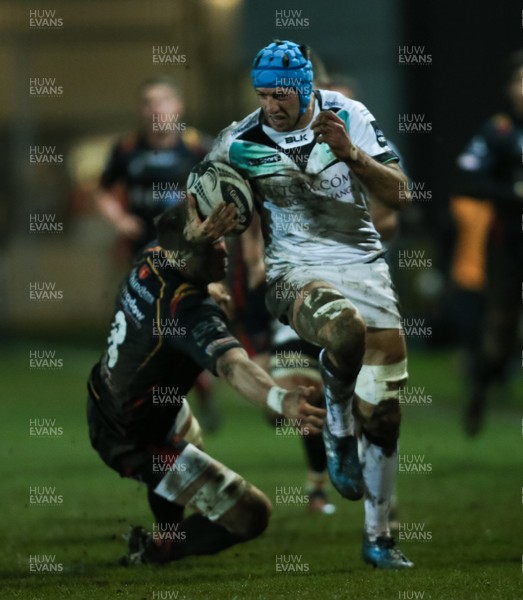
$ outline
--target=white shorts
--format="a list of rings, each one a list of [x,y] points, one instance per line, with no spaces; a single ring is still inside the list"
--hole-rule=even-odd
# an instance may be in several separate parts
[[[401,325],[398,299],[391,280],[388,265],[382,257],[370,263],[359,263],[346,266],[296,267],[289,269],[284,276],[269,283],[266,298],[267,307],[273,316],[285,324],[289,323],[294,302],[299,295],[299,291],[307,284],[316,281],[324,281],[330,284],[340,292],[357,308],[367,327],[389,329],[400,329]]]

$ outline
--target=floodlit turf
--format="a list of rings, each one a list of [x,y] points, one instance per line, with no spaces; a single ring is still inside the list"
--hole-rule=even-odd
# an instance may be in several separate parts
[[[401,454],[408,461],[424,465],[425,473],[403,472],[398,479],[399,518],[408,533],[413,530],[426,541],[402,541],[401,548],[417,565],[409,572],[381,572],[364,565],[359,557],[363,507],[332,496],[339,508],[335,515],[307,515],[303,506],[275,504],[271,526],[261,538],[214,556],[190,558],[163,568],[146,567],[126,568],[116,565],[126,546],[120,536],[130,524],[152,525],[143,490],[138,483],[121,479],[103,464],[88,444],[85,420],[85,378],[98,353],[89,349],[37,342],[12,346],[2,352],[2,448],[1,598],[34,600],[54,599],[220,599],[310,598],[315,600],[346,599],[475,599],[506,600],[523,598],[523,539],[521,485],[522,410],[515,399],[523,397],[521,381],[513,388],[511,402],[504,395],[497,411],[492,410],[485,433],[473,441],[462,436],[459,420],[459,387],[453,355],[429,353],[411,353],[409,386],[418,387],[414,395],[431,397],[432,404],[405,406]],[[223,410],[223,428],[205,441],[209,452],[265,491],[274,502],[277,487],[303,486],[304,466],[298,438],[278,436],[257,411],[220,383],[217,393]],[[29,371],[29,349],[52,349],[65,361],[62,370]],[[51,418],[64,433],[55,437],[29,437],[29,420]],[[55,488],[54,496],[62,496],[63,502],[52,506],[29,505],[31,486]],[[50,561],[59,572],[30,572],[29,557]],[[276,561],[298,561],[300,572],[277,572]]]

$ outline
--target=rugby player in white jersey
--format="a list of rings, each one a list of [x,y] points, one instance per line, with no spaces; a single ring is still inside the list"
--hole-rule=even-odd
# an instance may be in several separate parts
[[[364,561],[381,568],[399,569],[414,566],[396,547],[388,526],[390,503],[397,472],[400,417],[399,394],[407,379],[406,351],[397,302],[379,236],[368,213],[369,197],[396,211],[409,201],[399,193],[407,181],[374,118],[364,105],[333,91],[312,90],[313,72],[307,48],[288,41],[275,41],[258,52],[250,74],[261,108],[222,131],[206,159],[228,162],[251,182],[262,221],[268,289],[266,302],[270,312],[283,323],[290,324],[303,339],[323,348],[319,359],[327,406],[324,434],[330,479],[342,496],[355,501],[364,496],[365,520],[362,554]]]

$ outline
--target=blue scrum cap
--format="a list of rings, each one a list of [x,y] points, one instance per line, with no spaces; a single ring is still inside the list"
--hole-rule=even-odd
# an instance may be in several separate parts
[[[304,113],[309,103],[312,93],[313,70],[311,62],[306,55],[304,47],[290,41],[286,40],[273,42],[259,51],[254,60],[251,72],[251,80],[254,88],[292,88],[296,90],[300,100],[300,116]]]

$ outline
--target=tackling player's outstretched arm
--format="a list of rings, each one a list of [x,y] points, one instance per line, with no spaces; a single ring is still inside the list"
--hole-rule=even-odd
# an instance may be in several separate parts
[[[214,374],[225,378],[231,386],[252,402],[263,407],[269,406],[274,411],[290,419],[299,419],[313,432],[321,432],[325,410],[309,404],[317,398],[314,388],[300,386],[290,391],[279,388],[271,377],[260,367],[249,359],[247,353],[229,330],[224,314],[207,295],[202,286],[194,285],[186,281],[175,290],[169,305],[169,317],[176,320],[178,328],[186,332],[185,336],[174,335],[166,337],[166,342],[190,357],[203,369],[207,369]]]
[[[260,367],[249,359],[245,349],[236,347],[229,350],[220,357],[216,364],[216,369],[219,375],[225,378],[229,383],[233,387],[244,396],[262,407],[269,407],[290,419],[299,419],[314,433],[320,433],[326,411],[308,403],[318,393],[311,387],[298,386],[293,390],[284,390],[278,387],[272,378]],[[277,406],[281,401],[281,409],[277,410]]]
[[[407,177],[396,163],[383,164],[375,160],[364,151],[353,143],[343,120],[332,111],[322,111],[314,121],[311,126],[319,143],[327,143],[334,155],[340,160],[345,162],[365,187],[372,197],[390,208],[397,210],[404,208],[410,200],[406,191]]]

